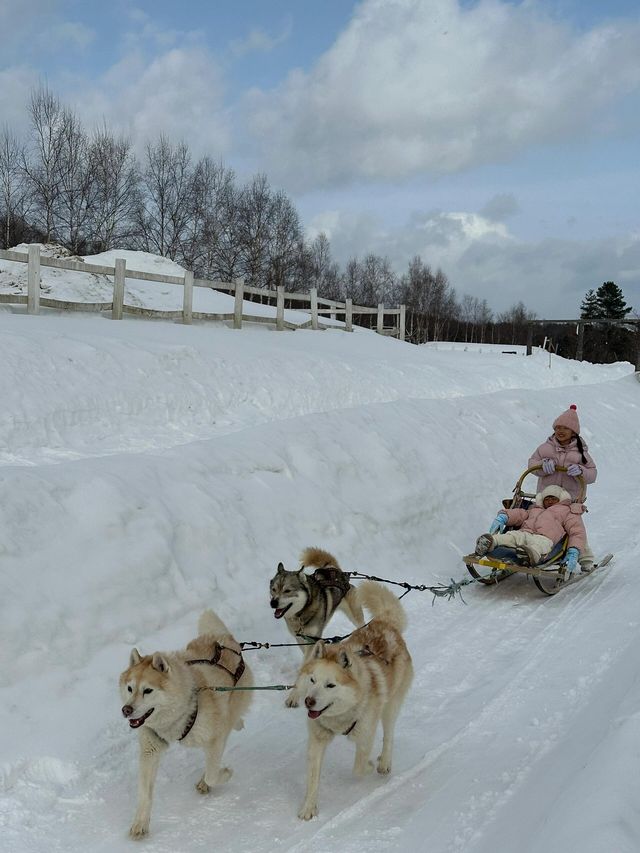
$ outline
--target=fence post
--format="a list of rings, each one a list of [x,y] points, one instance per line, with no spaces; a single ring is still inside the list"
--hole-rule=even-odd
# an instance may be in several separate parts
[[[376,330],[378,334],[383,334],[384,324],[384,303],[379,303],[377,311],[377,326]]]
[[[532,355],[533,341],[533,325],[529,324],[527,328],[527,334],[526,353],[527,357]]]
[[[191,324],[193,320],[193,312],[192,308],[193,304],[193,295],[194,275],[193,271],[187,270],[184,276],[183,309],[183,324]]]
[[[636,372],[640,374],[640,320],[638,320],[636,324],[636,331],[635,336],[636,344],[635,367]]]
[[[276,330],[280,331],[284,329],[284,285],[278,285],[276,291]]]
[[[317,288],[312,288],[310,291],[311,317],[311,328],[316,331],[319,327],[318,320],[318,309],[317,292]]]
[[[28,294],[27,308],[28,314],[38,314],[40,305],[40,245],[29,245],[28,250],[28,286],[27,290]]]
[[[243,298],[244,292],[244,280],[240,278],[235,280],[235,295],[234,312],[233,329],[242,329]]]
[[[121,258],[116,258],[115,262],[113,299],[112,310],[112,319],[117,320],[121,320],[123,316],[124,294],[126,271],[126,260]]]
[[[352,306],[352,298],[347,298],[345,302],[345,329],[348,333],[353,331],[352,319],[353,315]]]
[[[584,331],[585,323],[578,323],[578,336],[577,343],[576,360],[583,361],[584,341]]]
[[[406,305],[400,305],[399,326],[399,338],[402,342],[406,340]]]

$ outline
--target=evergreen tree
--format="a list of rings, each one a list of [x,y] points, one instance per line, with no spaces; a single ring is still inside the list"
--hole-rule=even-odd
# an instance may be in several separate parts
[[[597,301],[602,312],[599,316],[614,319],[623,319],[630,310],[630,306],[626,304],[622,290],[612,281],[606,281],[598,289],[596,293]]]
[[[603,310],[597,296],[593,289],[590,289],[587,293],[580,306],[581,312],[581,318],[586,319],[596,319],[604,317]]]

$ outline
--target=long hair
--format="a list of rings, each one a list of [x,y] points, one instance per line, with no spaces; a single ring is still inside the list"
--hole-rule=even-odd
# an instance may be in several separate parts
[[[583,465],[587,463],[587,460],[585,455],[584,448],[580,435],[576,435],[576,441],[577,447],[581,455]]]

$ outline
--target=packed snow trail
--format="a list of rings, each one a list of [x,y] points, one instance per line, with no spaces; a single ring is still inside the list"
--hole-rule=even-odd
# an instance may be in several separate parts
[[[355,375],[352,396],[326,400],[295,358],[282,358],[268,387],[272,410],[246,412],[240,428],[163,446],[168,427],[146,414],[138,420],[87,405],[80,435],[73,419],[58,421],[58,449],[79,455],[44,465],[51,434],[23,438],[21,462],[0,469],[1,561],[3,583],[0,708],[0,849],[27,853],[132,850],[127,834],[134,810],[138,741],[121,717],[117,681],[133,644],[146,651],[182,647],[193,635],[200,610],[213,606],[241,640],[288,642],[289,635],[268,606],[268,581],[280,559],[292,569],[303,546],[315,543],[333,552],[345,568],[416,583],[433,584],[467,576],[460,558],[484,529],[559,411],[576,402],[601,474],[589,493],[588,532],[595,552],[616,551],[613,564],[553,598],[543,597],[526,577],[512,577],[494,589],[472,584],[464,593],[467,606],[414,592],[403,598],[409,617],[407,636],[417,675],[398,724],[392,777],[351,778],[352,746],[337,738],[327,752],[320,788],[318,819],[305,824],[295,817],[303,793],[306,734],[304,711],[283,708],[283,694],[257,693],[243,732],[233,734],[226,756],[235,776],[207,799],[193,790],[202,766],[201,752],[172,747],[161,764],[146,851],[205,851],[213,844],[230,851],[424,851],[435,853],[564,853],[575,846],[585,853],[639,849],[640,823],[633,792],[640,753],[637,566],[639,557],[640,386],[625,368],[556,363],[572,386],[554,388],[554,373],[523,359],[471,353],[432,353],[379,339],[394,382],[380,392],[385,399],[358,399],[369,364],[354,337],[304,336],[321,366],[332,361],[335,343]],[[22,405],[36,423],[88,388],[60,371],[50,399],[36,375],[44,351],[65,352],[60,330],[67,329],[71,352],[88,326],[48,317],[20,318]],[[182,381],[173,371],[148,372],[138,324],[103,324],[105,341],[91,329],[96,354],[127,348],[130,390],[178,398]],[[301,658],[297,648],[247,652],[258,684],[290,683]],[[286,338],[265,332],[242,339],[256,365]],[[188,338],[204,364],[211,350],[193,331],[168,327],[177,340],[153,342],[159,353]],[[235,373],[215,372],[220,394],[236,401]],[[148,445],[137,453],[130,438],[145,428]],[[336,618],[330,632],[347,632],[350,623]],[[202,413],[213,385],[202,382]],[[411,393],[420,370],[425,387]],[[355,364],[344,341],[355,340]],[[448,372],[458,377],[447,395]],[[493,385],[498,368],[502,390]]]

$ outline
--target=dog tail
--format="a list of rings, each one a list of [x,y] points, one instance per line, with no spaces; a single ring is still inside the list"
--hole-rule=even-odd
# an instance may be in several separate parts
[[[322,549],[315,547],[306,547],[300,555],[300,561],[302,565],[314,568],[333,567],[340,568],[338,561],[328,552]]]
[[[209,634],[218,635],[230,633],[227,627],[217,615],[210,608],[202,613],[198,621],[198,635]]]
[[[357,597],[358,603],[368,610],[372,615],[374,619],[380,619],[390,624],[401,633],[405,630],[407,622],[405,611],[397,597],[387,588],[375,581],[365,581],[357,586]]]

